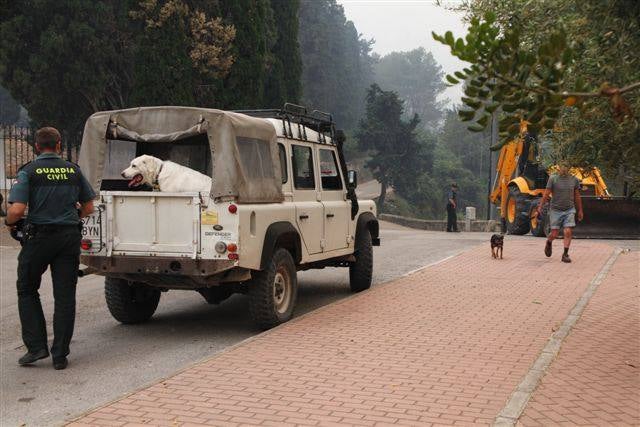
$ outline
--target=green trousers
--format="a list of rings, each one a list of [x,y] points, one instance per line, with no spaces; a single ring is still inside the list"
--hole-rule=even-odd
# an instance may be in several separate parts
[[[50,267],[52,277],[54,300],[54,315],[53,324],[54,338],[50,353],[54,359],[69,355],[69,345],[73,334],[75,318],[75,302],[78,273],[81,235],[77,227],[72,226],[36,231],[34,236],[26,240],[18,258],[18,273],[17,286],[19,314],[22,328],[22,339],[28,351],[35,352],[47,348],[47,336],[46,325],[39,294],[42,274]]]

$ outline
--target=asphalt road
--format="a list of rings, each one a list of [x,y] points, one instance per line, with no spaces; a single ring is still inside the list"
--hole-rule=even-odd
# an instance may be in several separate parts
[[[125,326],[118,323],[108,314],[103,295],[103,278],[96,276],[81,278],[78,286],[76,331],[72,342],[69,369],[62,371],[53,371],[50,360],[44,360],[32,367],[18,367],[17,360],[25,351],[20,338],[20,328],[16,302],[15,279],[17,248],[1,246],[0,285],[0,425],[5,426],[46,426],[61,424],[87,410],[103,404],[156,381],[258,333],[248,321],[246,297],[237,295],[217,306],[207,304],[198,293],[186,291],[173,291],[163,294],[158,310],[151,321],[143,325]],[[384,224],[381,231],[382,245],[374,251],[374,284],[379,285],[416,269],[458,253],[477,244],[488,244],[489,233],[459,233],[425,232]],[[300,288],[296,316],[350,295],[348,288],[348,273],[346,269],[325,269],[299,273]],[[41,289],[43,306],[50,331],[53,305],[50,277],[46,274]]]

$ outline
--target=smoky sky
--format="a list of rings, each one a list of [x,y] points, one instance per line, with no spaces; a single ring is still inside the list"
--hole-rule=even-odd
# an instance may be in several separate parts
[[[376,39],[372,50],[381,55],[394,51],[406,51],[421,47],[431,52],[447,74],[465,67],[464,63],[451,55],[449,49],[432,38],[431,31],[442,34],[448,30],[452,31],[457,38],[466,35],[465,25],[462,20],[462,15],[451,10],[450,6],[456,5],[455,1],[442,1],[439,7],[435,1],[425,0],[337,0],[344,8],[347,19],[353,21],[358,31],[367,39]],[[458,103],[462,89],[458,86],[447,89],[443,96],[454,103]]]

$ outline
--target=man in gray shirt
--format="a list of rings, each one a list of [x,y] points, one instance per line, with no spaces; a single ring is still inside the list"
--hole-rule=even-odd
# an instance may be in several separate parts
[[[540,217],[542,214],[542,208],[552,195],[549,209],[551,228],[551,232],[547,239],[544,252],[547,257],[552,256],[552,243],[559,233],[560,228],[563,228],[564,240],[564,252],[562,256],[562,261],[568,263],[572,262],[569,256],[569,249],[572,237],[572,230],[575,225],[575,216],[577,208],[578,221],[583,220],[583,213],[582,204],[579,191],[580,183],[578,179],[569,173],[569,166],[565,163],[561,163],[558,169],[558,173],[551,176],[548,181],[542,200],[538,206],[537,212]]]

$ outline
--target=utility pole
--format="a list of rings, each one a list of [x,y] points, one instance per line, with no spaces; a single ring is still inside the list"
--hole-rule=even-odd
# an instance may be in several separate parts
[[[493,208],[492,204],[490,200],[490,196],[492,189],[492,175],[494,168],[492,157],[492,152],[489,148],[497,144],[498,136],[498,127],[497,112],[494,111],[492,114],[491,125],[491,132],[489,144],[488,155],[488,172],[487,195],[487,200],[486,219],[488,220],[492,219],[493,215]]]

